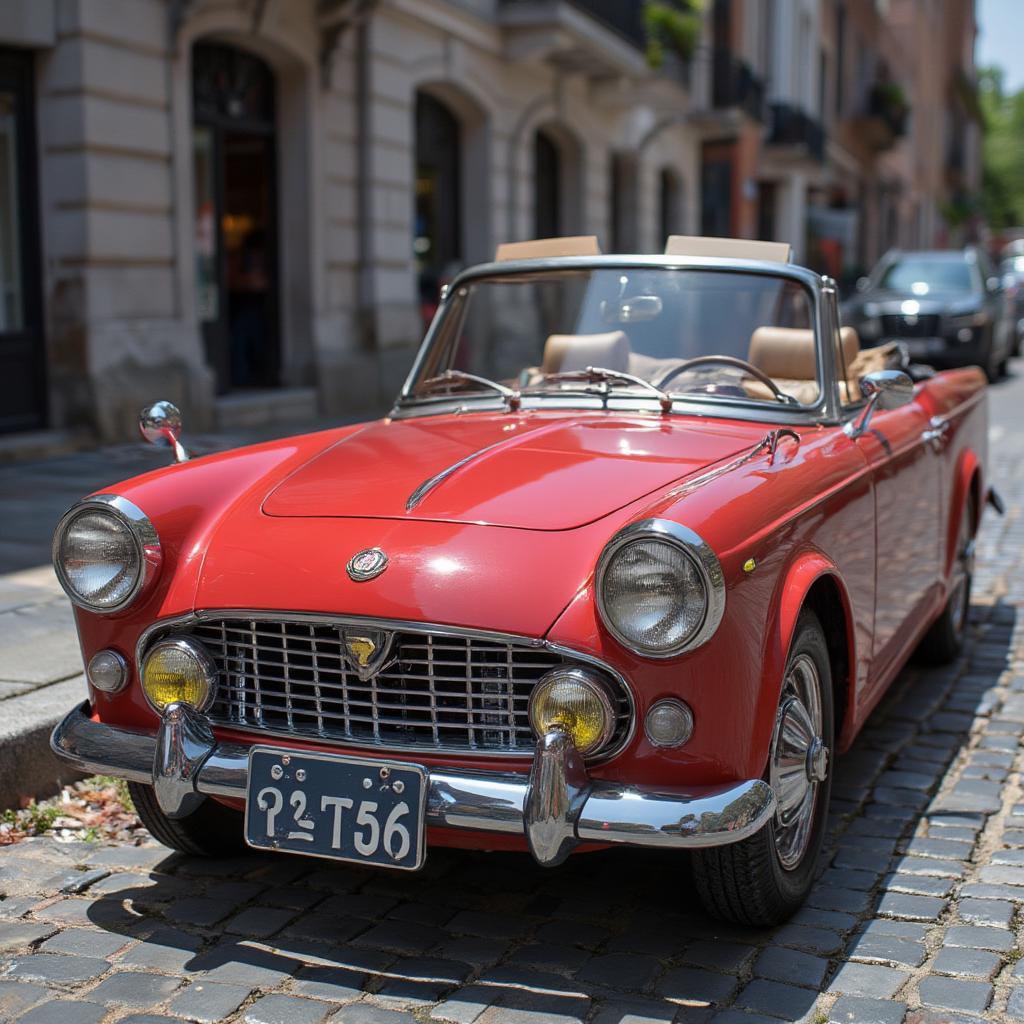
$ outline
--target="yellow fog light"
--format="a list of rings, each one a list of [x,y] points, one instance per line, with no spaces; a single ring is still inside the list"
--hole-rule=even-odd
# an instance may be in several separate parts
[[[201,645],[190,638],[171,637],[159,641],[150,649],[143,660],[141,677],[144,694],[152,706],[160,712],[170,704],[176,702],[187,704],[199,711],[205,710],[214,702],[217,668],[211,657]]]
[[[588,671],[577,668],[560,668],[549,672],[539,680],[532,694],[529,706],[529,719],[534,730],[539,737],[555,729],[565,732],[572,740],[579,752],[584,755],[595,752],[609,742],[614,729],[615,713],[607,689],[600,679]]]

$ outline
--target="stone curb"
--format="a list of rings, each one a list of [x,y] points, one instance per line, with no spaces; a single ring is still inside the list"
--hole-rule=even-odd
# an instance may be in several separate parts
[[[49,742],[52,730],[63,716],[76,704],[84,699],[86,691],[84,676],[78,676],[2,701],[0,721],[0,810],[19,806],[19,801],[25,797],[41,798],[53,795],[65,784],[81,776],[59,762],[51,752]]]

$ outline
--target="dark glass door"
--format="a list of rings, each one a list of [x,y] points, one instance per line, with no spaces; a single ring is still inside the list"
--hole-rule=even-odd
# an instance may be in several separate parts
[[[415,234],[413,244],[418,273],[421,313],[425,325],[429,323],[436,308],[441,287],[459,266],[462,258],[461,192],[461,134],[458,119],[442,102],[424,92],[416,95],[415,123],[416,157]]]
[[[560,155],[557,145],[545,131],[538,130],[535,137],[534,161],[535,189],[534,238],[552,238],[561,236],[560,200],[561,196],[561,166]]]
[[[0,432],[43,427],[46,421],[45,352],[42,325],[41,281],[39,253],[38,211],[32,58],[27,52],[0,49]]]
[[[197,44],[193,56],[194,100],[193,164],[194,178],[197,309],[209,363],[215,371],[219,393],[248,388],[276,386],[280,381],[280,359],[276,161],[273,76],[269,68],[255,56],[218,44]]]

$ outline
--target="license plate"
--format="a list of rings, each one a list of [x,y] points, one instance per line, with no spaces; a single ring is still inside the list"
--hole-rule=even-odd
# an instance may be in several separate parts
[[[245,841],[252,847],[407,870],[419,869],[425,859],[424,816],[426,773],[422,767],[399,762],[304,753],[258,745],[250,750],[245,822]]]

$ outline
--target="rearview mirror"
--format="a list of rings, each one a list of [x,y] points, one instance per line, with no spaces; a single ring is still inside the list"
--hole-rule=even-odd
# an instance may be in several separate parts
[[[625,324],[652,321],[662,313],[663,305],[660,297],[652,295],[625,296],[613,301],[605,301],[601,303],[601,312],[603,320],[609,324]]]
[[[189,454],[179,441],[182,430],[182,420],[180,410],[169,401],[159,401],[141,411],[139,419],[139,429],[143,437],[148,443],[158,446],[171,447],[174,451],[176,463],[189,460]]]
[[[900,408],[914,399],[914,384],[909,375],[902,371],[887,369],[869,373],[860,382],[861,393],[868,400],[859,418],[846,425],[845,430],[852,439],[861,436],[867,429],[868,424],[876,408],[886,411]]]
[[[863,292],[868,290],[870,286],[870,279],[867,277],[861,277],[857,279],[855,287],[858,292]]]

